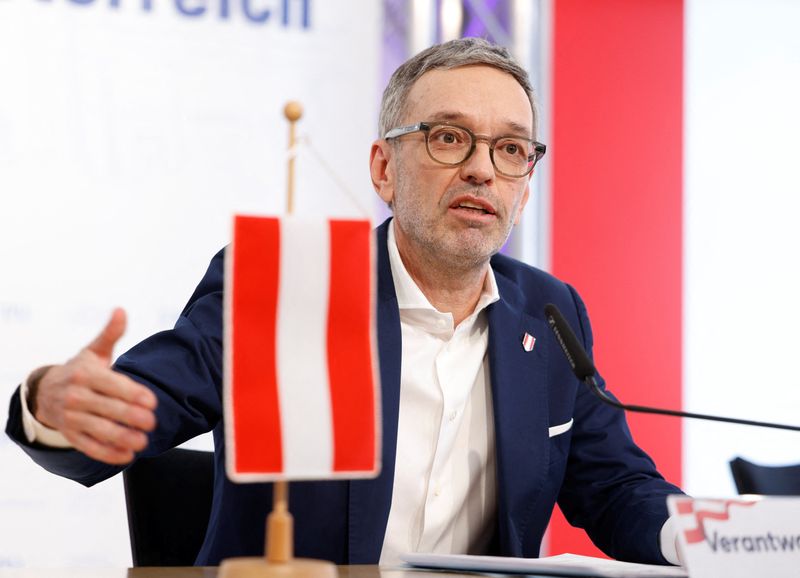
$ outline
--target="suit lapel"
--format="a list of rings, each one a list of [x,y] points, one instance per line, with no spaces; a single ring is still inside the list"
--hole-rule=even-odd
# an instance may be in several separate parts
[[[348,564],[377,563],[380,557],[391,503],[395,462],[399,403],[402,345],[399,313],[387,248],[387,230],[391,220],[387,220],[376,231],[376,250],[378,281],[378,340],[381,383],[382,433],[382,469],[378,478],[371,480],[355,480],[350,482],[348,515],[349,541]]]
[[[489,324],[489,357],[496,442],[498,511],[498,526],[501,551],[507,554],[520,555],[522,531],[547,477],[549,460],[548,428],[549,424],[548,399],[546,381],[548,359],[545,345],[547,327],[543,320],[530,317],[516,304],[522,301],[518,287],[507,279],[496,274],[501,299],[488,308]],[[526,333],[537,340],[530,351],[526,351],[523,342]]]

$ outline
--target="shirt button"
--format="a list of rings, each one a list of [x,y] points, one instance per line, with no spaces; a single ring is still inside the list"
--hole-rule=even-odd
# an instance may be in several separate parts
[[[448,417],[451,422],[455,420],[458,412],[456,410],[452,410],[454,411],[451,411]]]

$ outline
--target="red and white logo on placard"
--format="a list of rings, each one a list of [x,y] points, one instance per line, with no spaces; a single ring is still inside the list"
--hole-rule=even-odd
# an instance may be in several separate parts
[[[380,471],[379,391],[375,333],[374,274],[371,224],[365,220],[315,220],[236,216],[233,239],[226,252],[224,360],[224,397],[228,477],[238,482],[256,481],[372,477]]]
[[[684,530],[684,535],[687,545],[697,544],[706,540],[706,535],[705,522],[708,520],[714,520],[723,522],[730,519],[730,511],[733,506],[744,507],[753,506],[755,502],[742,500],[725,500],[707,501],[718,509],[711,509],[707,506],[698,508],[696,504],[702,504],[702,502],[688,498],[676,501],[676,511],[678,515],[685,516],[692,516],[695,522],[694,526]]]

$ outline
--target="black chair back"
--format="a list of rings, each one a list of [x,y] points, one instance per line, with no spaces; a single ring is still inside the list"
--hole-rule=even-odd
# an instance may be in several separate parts
[[[759,465],[737,457],[729,462],[736,487],[739,494],[786,495],[796,496],[800,494],[800,465],[778,466],[769,466]]]
[[[208,524],[213,493],[214,471],[214,454],[210,452],[175,448],[155,457],[141,458],[124,471],[123,475],[132,555],[134,566],[192,566],[204,540]]]

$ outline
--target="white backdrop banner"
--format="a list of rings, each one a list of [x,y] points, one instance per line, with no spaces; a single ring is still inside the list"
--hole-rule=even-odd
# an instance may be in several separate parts
[[[376,129],[381,12],[379,2],[304,0],[0,0],[0,255],[5,271],[0,277],[0,395],[6,401],[25,374],[38,365],[66,360],[99,330],[115,304],[129,312],[129,328],[118,353],[150,333],[171,326],[214,253],[228,242],[232,212],[281,214],[285,206],[287,125],[281,110],[288,100],[298,99],[306,109],[297,131],[305,141],[297,160],[296,214],[369,217],[374,201],[368,174],[368,150]],[[4,436],[0,437],[0,566],[129,565],[130,557],[121,481],[118,477],[89,490],[42,471]],[[0,417],[5,422],[5,401]]]
[[[800,425],[800,383],[791,363],[797,358],[797,328],[800,323],[800,310],[795,304],[800,293],[800,269],[797,265],[797,251],[800,246],[800,177],[797,168],[800,113],[800,40],[795,25],[800,19],[800,3],[777,0],[691,0],[686,3],[685,88],[684,273],[684,410]],[[727,462],[737,456],[770,466],[799,463],[798,433],[692,420],[684,421],[684,489],[693,496],[728,496],[736,494]]]

